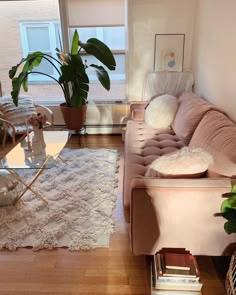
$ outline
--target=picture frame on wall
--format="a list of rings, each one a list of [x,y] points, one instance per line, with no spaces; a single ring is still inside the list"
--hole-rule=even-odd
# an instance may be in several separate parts
[[[156,72],[160,71],[164,71],[183,72],[184,56],[185,38],[185,34],[155,34],[154,58],[154,71]]]

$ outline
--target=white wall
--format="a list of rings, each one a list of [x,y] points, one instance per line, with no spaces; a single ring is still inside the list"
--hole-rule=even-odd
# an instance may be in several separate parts
[[[154,42],[155,34],[172,34],[181,33],[185,34],[185,50],[184,69],[189,71],[191,62],[193,23],[195,8],[195,0],[132,0],[128,0],[128,40],[127,85],[127,95],[129,100],[140,100],[142,95],[143,82],[147,73],[153,71],[154,63]]]
[[[193,43],[192,63],[195,80],[195,92],[214,104],[225,110],[232,119],[236,121],[236,43],[236,35],[235,31],[236,25],[236,19],[235,15],[236,9],[236,0],[197,0],[196,13],[196,19]]]

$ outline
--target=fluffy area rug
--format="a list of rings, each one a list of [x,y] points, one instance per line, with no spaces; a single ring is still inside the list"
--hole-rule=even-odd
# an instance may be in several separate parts
[[[116,173],[118,168],[117,164],[118,154],[116,150],[100,149],[78,149],[74,150],[68,149],[64,149],[60,155],[65,162],[61,161],[58,157],[52,168],[44,170],[32,187],[49,201],[47,206],[29,190],[15,206],[4,207],[0,208],[0,249],[4,249],[15,250],[19,247],[31,246],[34,250],[45,249],[52,249],[56,247],[66,247],[71,250],[91,249],[97,247],[109,247],[109,238],[114,229],[114,220],[112,216],[112,211],[115,206],[116,198],[114,189],[117,185]],[[24,169],[24,173],[23,178],[29,180],[36,171],[35,169]]]

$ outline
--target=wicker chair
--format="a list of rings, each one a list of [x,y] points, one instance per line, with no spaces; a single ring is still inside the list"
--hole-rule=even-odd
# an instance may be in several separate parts
[[[30,96],[20,96],[19,98],[18,107],[15,106],[10,96],[2,96],[0,99],[0,123],[2,124],[1,131],[3,137],[2,142],[2,147],[5,147],[6,142],[8,134],[12,138],[12,142],[14,145],[16,141],[15,139],[16,135],[21,135],[25,136],[27,132],[33,130],[32,126],[27,124],[27,119],[29,116],[37,114],[39,108],[48,116],[48,120],[44,126],[44,128],[53,127],[54,125],[54,119],[53,112],[48,108],[44,106],[40,105],[34,104]]]

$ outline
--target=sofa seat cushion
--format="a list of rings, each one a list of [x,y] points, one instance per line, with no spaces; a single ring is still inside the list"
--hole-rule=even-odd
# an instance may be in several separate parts
[[[184,142],[179,139],[171,128],[161,129],[154,129],[149,126],[143,122],[133,121],[127,121],[127,128],[125,140],[125,156],[124,183],[124,206],[125,216],[127,221],[129,220],[130,200],[130,192],[131,194],[130,186],[131,180],[135,177],[145,177],[148,167],[154,160],[161,156],[175,151],[181,148],[185,145]]]
[[[220,112],[214,110],[210,110],[202,119],[193,135],[189,145],[192,147],[199,147],[209,152],[213,155],[214,159],[214,163],[209,166],[209,170],[214,172],[220,175],[225,176],[231,177],[236,175],[236,124],[229,119],[226,115]]]
[[[197,126],[203,117],[205,113],[211,109],[218,109],[214,106],[201,98],[195,94],[190,92],[184,92],[180,97],[178,101],[179,105],[175,118],[171,126],[180,139],[184,141],[186,145],[188,145],[195,130]]]

